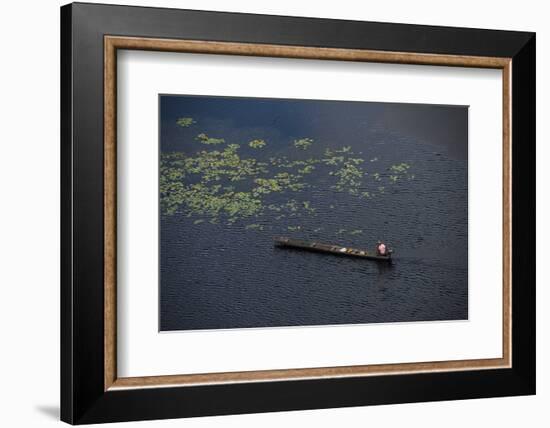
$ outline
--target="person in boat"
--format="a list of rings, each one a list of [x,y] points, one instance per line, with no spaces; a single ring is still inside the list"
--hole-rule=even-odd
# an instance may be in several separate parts
[[[379,240],[377,243],[376,247],[376,251],[378,256],[387,256],[387,250],[386,246],[383,242]]]

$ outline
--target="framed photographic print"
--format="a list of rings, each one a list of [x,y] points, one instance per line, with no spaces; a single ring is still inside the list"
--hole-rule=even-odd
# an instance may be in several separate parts
[[[61,8],[62,193],[61,420],[74,424],[535,394],[535,35],[531,33],[75,3]]]

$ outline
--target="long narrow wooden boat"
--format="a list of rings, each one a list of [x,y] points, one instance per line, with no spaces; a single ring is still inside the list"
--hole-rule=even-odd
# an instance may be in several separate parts
[[[316,252],[327,253],[340,256],[347,256],[360,258],[382,262],[392,262],[392,252],[390,249],[387,256],[381,256],[368,251],[354,248],[308,241],[299,240],[286,237],[275,237],[274,242],[276,246],[285,248],[293,248]]]

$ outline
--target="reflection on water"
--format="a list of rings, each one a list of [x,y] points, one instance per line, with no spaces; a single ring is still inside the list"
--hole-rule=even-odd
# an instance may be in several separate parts
[[[329,193],[318,190],[304,190],[301,198],[316,207],[316,215],[281,219],[276,222],[270,217],[256,219],[259,229],[246,229],[241,221],[231,224],[196,223],[196,219],[181,213],[161,216],[161,283],[160,290],[161,330],[207,329],[369,323],[466,319],[468,315],[467,296],[467,161],[446,150],[444,145],[434,145],[417,136],[367,124],[359,135],[346,135],[346,142],[367,159],[377,158],[379,169],[401,162],[411,163],[415,179],[398,181],[381,195],[364,200],[343,192]],[[383,239],[395,251],[393,265],[365,260],[274,247],[272,239],[276,234],[373,250],[377,239]],[[300,135],[308,135],[326,145],[337,144],[309,123]],[[274,137],[272,128],[264,130],[275,141],[282,141],[296,135],[296,123],[291,133],[278,119],[277,130],[283,134]],[[175,137],[168,130],[162,141],[162,150],[175,151]],[[222,135],[228,135],[236,125],[236,118]],[[250,129],[249,125],[238,128],[245,134]],[[221,126],[218,120],[212,127],[219,130]],[[319,177],[312,175],[314,180],[323,180],[318,170]],[[346,128],[351,128],[345,121],[341,121]]]

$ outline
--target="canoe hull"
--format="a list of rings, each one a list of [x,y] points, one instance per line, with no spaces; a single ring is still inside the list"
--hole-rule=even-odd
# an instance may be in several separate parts
[[[314,252],[358,258],[380,262],[391,263],[392,260],[391,251],[388,256],[381,256],[375,255],[365,250],[363,250],[335,245],[309,241],[305,241],[284,237],[275,237],[274,242],[276,246],[285,248],[291,248]]]

